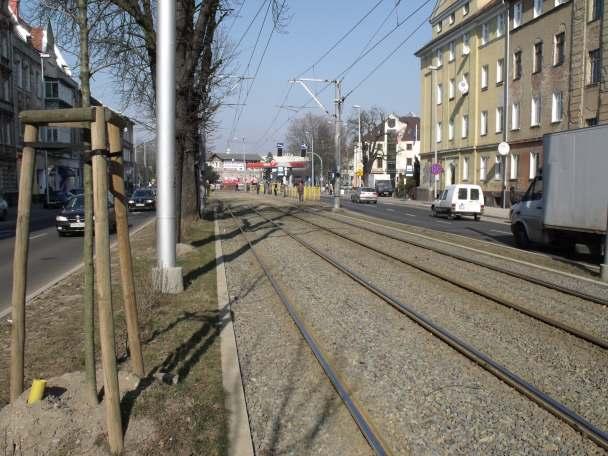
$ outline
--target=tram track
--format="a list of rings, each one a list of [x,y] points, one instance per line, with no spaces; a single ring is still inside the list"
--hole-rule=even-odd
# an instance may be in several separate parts
[[[437,271],[433,268],[424,265],[393,254],[387,251],[373,247],[366,243],[333,229],[303,218],[292,212],[284,212],[279,208],[273,207],[272,209],[323,230],[336,236],[374,252],[411,267],[456,286],[464,290],[471,292],[508,308],[514,309],[520,313],[550,326],[556,328],[603,349],[608,349],[608,341],[551,317],[532,310],[507,299],[503,296],[497,294],[468,282],[458,279],[453,275]],[[401,239],[389,235],[388,237],[393,240],[401,241]]]
[[[351,389],[341,377],[308,328],[304,320],[300,317],[279,283],[270,270],[258,254],[253,244],[247,235],[244,224],[235,216],[231,208],[227,207],[228,212],[237,225],[250,250],[276,294],[304,339],[350,414],[375,455],[380,456],[388,456],[392,454],[384,442],[375,426],[364,409],[350,394]]]
[[[517,278],[528,282],[600,305],[608,306],[608,299],[568,287],[555,282],[532,276],[497,265],[482,261],[454,252],[410,239],[405,239],[371,227],[369,225],[378,223],[363,218],[356,221],[366,223],[366,231],[375,234],[400,242],[424,249],[497,272]],[[381,225],[386,229],[401,232],[407,236],[418,237],[431,242],[435,242],[477,254],[483,255],[503,261],[509,261],[517,265],[535,268],[541,271],[603,287],[608,287],[599,281],[534,264],[514,258],[509,258],[504,256],[437,238],[435,238],[388,225]],[[295,206],[288,206],[295,209],[301,209],[305,212],[356,228],[361,228],[361,225],[344,219],[354,217],[338,214],[339,219],[322,211],[315,211]]]
[[[466,357],[517,391],[557,417],[603,448],[608,450],[608,434],[560,402],[554,399],[523,379],[482,352],[429,319],[411,307],[401,302],[390,294],[339,262],[336,258],[331,257],[297,235],[286,229],[254,208],[250,208],[253,212],[292,239],[343,273],[401,313]]]

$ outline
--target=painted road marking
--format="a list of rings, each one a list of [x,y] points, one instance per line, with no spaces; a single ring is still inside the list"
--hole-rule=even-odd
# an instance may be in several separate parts
[[[417,215],[408,213],[405,213],[405,215],[412,217],[417,217]]]
[[[436,220],[435,222],[438,223],[444,224],[451,225],[451,222],[448,222]]]
[[[387,208],[386,211],[395,212],[395,210],[390,208]]]
[[[41,233],[43,234],[33,235],[35,236],[30,236],[30,240],[43,237],[49,234],[47,233]]]
[[[498,233],[502,234],[506,234],[511,235],[512,233],[508,231],[504,231],[492,229],[489,231]]]

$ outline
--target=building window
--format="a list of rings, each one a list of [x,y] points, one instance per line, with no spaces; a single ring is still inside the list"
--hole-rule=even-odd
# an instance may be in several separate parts
[[[481,45],[483,45],[487,44],[489,37],[489,28],[487,23],[483,23],[485,24],[482,24],[481,35]]]
[[[541,100],[539,96],[537,96],[532,98],[531,103],[531,126],[539,126],[540,124],[541,106]]]
[[[455,45],[453,41],[449,43],[449,60],[450,62],[454,61],[455,57]]]
[[[538,42],[534,44],[534,48],[533,50],[534,54],[533,59],[533,73],[537,73],[541,71],[542,69],[542,60],[543,46],[542,42]]]
[[[513,79],[516,80],[520,79],[522,75],[522,52],[519,50],[513,53]]]
[[[462,116],[461,129],[461,137],[463,138],[467,138],[468,134],[469,124],[469,118],[467,114],[466,114]]]
[[[487,135],[488,119],[488,112],[486,111],[482,111],[480,115],[480,135],[482,136]]]
[[[452,12],[449,17],[449,25],[450,25],[454,24],[455,20],[455,12]]]
[[[588,57],[588,85],[599,83],[601,79],[601,60],[600,49],[596,49],[589,52]]]
[[[15,76],[17,84],[18,87],[21,88],[23,83],[22,80],[22,68],[21,61],[19,58],[15,58],[14,62],[15,72]]]
[[[469,12],[469,2],[468,2],[464,4],[462,8],[463,16],[466,16]]]
[[[462,179],[463,181],[467,181],[468,180],[469,166],[469,161],[468,157],[464,157],[463,159],[462,172]]]
[[[559,122],[562,120],[563,112],[563,92],[554,92],[552,95],[552,122]]]
[[[46,90],[45,91],[45,97],[48,98],[58,98],[59,96],[59,92],[58,81],[54,80],[56,81],[45,81]]]
[[[520,128],[519,125],[519,121],[520,107],[519,103],[514,103],[513,102],[512,107],[511,124],[512,122],[511,129],[513,130],[517,130]]]
[[[436,142],[441,142],[442,138],[442,124],[441,122],[437,122],[436,125]]]
[[[454,123],[453,119],[450,119],[448,126],[448,138],[450,141],[454,139]]]
[[[537,175],[537,173],[539,165],[539,154],[534,152],[530,152],[529,169],[529,177],[530,179],[534,179]]]
[[[563,64],[565,59],[564,49],[565,41],[565,31],[555,35],[554,38],[554,55],[553,62],[554,66],[557,66]]]
[[[589,21],[592,21],[597,19],[603,16],[603,6],[604,0],[591,0],[590,14]]]
[[[413,145],[411,143],[407,143],[406,146],[406,150],[408,150],[408,151],[413,149]]]
[[[383,162],[382,158],[377,158],[376,162],[377,164],[377,166],[375,167],[382,169],[383,167]]]
[[[510,154],[510,179],[517,179],[518,163],[518,156],[514,154]]]
[[[449,98],[450,100],[454,98],[455,96],[455,81],[454,79],[450,79],[449,81],[448,90]]]
[[[462,55],[468,55],[470,51],[469,42],[469,34],[468,32],[463,34],[463,40]]]
[[[440,21],[435,25],[435,29],[436,33],[440,33],[442,30],[442,22]]]
[[[438,105],[442,104],[442,84],[437,84],[436,89],[436,98],[437,96],[436,104]]]
[[[487,171],[487,158],[485,157],[480,157],[480,173],[479,171],[480,180],[482,180],[482,181],[486,179]]]
[[[489,69],[488,65],[483,65],[481,69],[481,88],[482,90],[487,89],[488,85],[488,73]]]
[[[533,13],[533,17],[535,18],[541,15],[543,11],[543,0],[534,0]]]
[[[497,37],[501,37],[504,33],[505,29],[505,18],[504,14],[499,14],[497,17],[496,35]]]
[[[494,179],[497,180],[501,180],[502,174],[502,166],[503,160],[501,156],[497,156],[495,159],[495,170]]]
[[[502,58],[497,60],[496,69],[496,83],[500,85],[503,81],[504,75],[504,58],[503,60]]]
[[[442,66],[442,53],[441,49],[436,49],[435,61],[435,65],[439,67]]]
[[[521,0],[519,1],[513,5],[513,28],[516,28],[522,25],[522,2]]]
[[[503,107],[497,107],[496,110],[496,126],[495,124],[496,129],[496,133],[500,133],[502,132],[503,118]]]

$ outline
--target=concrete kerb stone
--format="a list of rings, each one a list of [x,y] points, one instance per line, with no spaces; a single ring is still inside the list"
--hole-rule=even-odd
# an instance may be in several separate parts
[[[220,336],[221,350],[222,381],[225,394],[225,406],[228,413],[229,441],[228,456],[254,456],[252,440],[238,355],[237,346],[230,306],[220,233],[219,223],[216,216],[215,223],[216,277],[217,285],[218,308],[221,316],[223,329]]]
[[[26,304],[28,304],[34,299],[66,278],[80,270],[84,265],[82,262],[59,276],[53,279],[43,286],[26,296]],[[129,235],[133,236],[157,220],[153,218],[135,229]],[[11,313],[11,307],[0,311],[0,319],[4,318]],[[114,240],[110,246],[111,249],[115,247],[118,240]]]

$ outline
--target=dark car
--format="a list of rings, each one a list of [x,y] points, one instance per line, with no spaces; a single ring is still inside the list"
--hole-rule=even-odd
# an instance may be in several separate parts
[[[61,211],[56,217],[56,228],[59,236],[64,236],[68,234],[80,233],[84,233],[85,224],[84,209],[84,194],[70,198]],[[109,199],[108,201],[108,212],[110,231],[116,231],[116,219],[113,205]]]
[[[6,220],[8,212],[8,204],[6,200],[4,198],[2,193],[0,193],[0,221]]]
[[[392,196],[394,189],[392,184],[391,181],[376,181],[375,186],[376,192],[377,192],[379,196]]]
[[[154,210],[156,203],[156,196],[155,192],[151,189],[137,189],[132,195],[128,202],[128,207],[130,211],[137,210]]]

